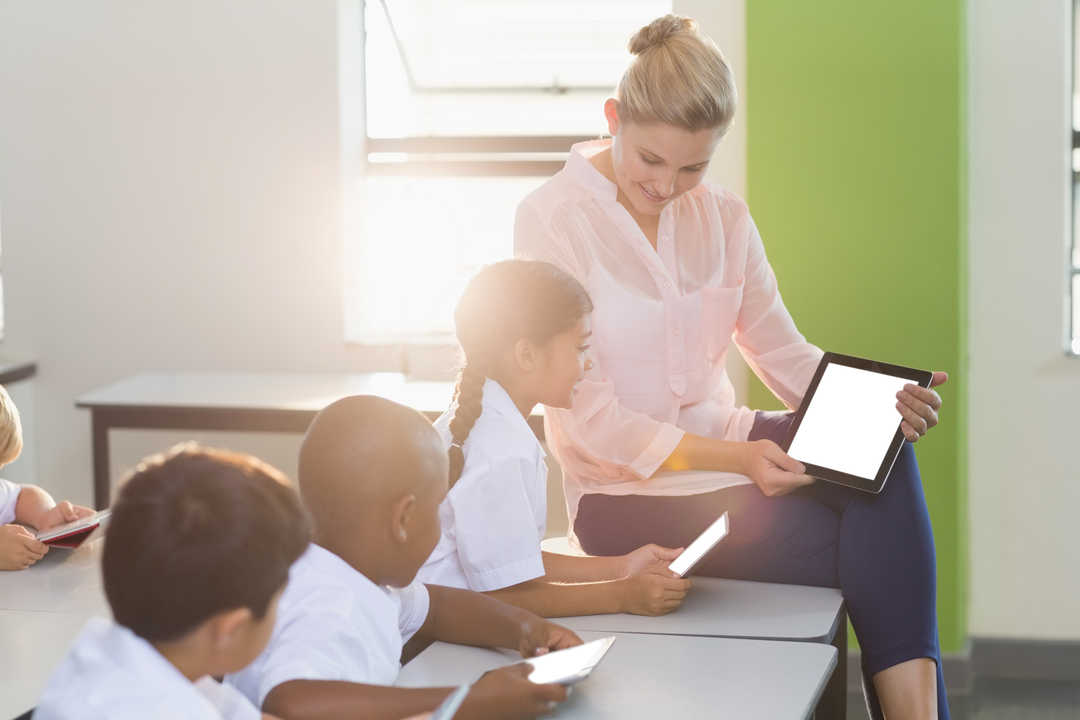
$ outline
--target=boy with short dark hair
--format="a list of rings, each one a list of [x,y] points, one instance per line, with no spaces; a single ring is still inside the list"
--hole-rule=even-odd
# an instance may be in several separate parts
[[[263,714],[234,689],[211,678],[244,668],[263,650],[274,626],[277,602],[288,579],[289,566],[306,550],[311,526],[287,480],[279,471],[252,457],[188,445],[144,461],[127,480],[113,509],[102,560],[104,587],[116,621],[91,620],[52,675],[33,717],[37,720],[133,720],[154,719],[257,720]]]
[[[292,569],[273,636],[264,653],[244,671],[227,679],[268,712],[286,718],[390,720],[435,708],[453,688],[394,688],[402,656],[410,657],[434,640],[518,649],[524,657],[580,644],[578,636],[533,614],[470,591],[420,584],[414,577],[440,539],[439,505],[448,490],[448,461],[444,445],[429,421],[417,412],[379,397],[359,396],[342,399],[318,413],[300,448],[300,492],[315,525],[312,545]],[[455,718],[459,720],[535,718],[566,698],[565,687],[530,683],[526,667],[513,666],[488,673],[475,684]]]

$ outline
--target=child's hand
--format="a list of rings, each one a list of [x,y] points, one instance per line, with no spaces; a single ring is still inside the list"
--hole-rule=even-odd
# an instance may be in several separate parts
[[[95,511],[86,507],[74,505],[68,501],[62,501],[42,515],[40,521],[41,524],[37,526],[38,530],[46,530],[57,526],[93,515]]]
[[[647,567],[635,575],[616,581],[621,602],[621,611],[627,613],[652,616],[667,614],[679,606],[691,586],[690,580],[678,577],[664,565]]]
[[[627,577],[636,574],[647,567],[658,566],[665,567],[680,555],[683,549],[668,549],[650,543],[622,557],[624,564],[622,577]]]
[[[32,534],[21,526],[12,524],[0,526],[0,570],[19,570],[27,568],[42,558],[48,551],[48,546],[33,538]]]
[[[559,702],[566,701],[568,694],[565,686],[533,683],[527,679],[532,667],[522,663],[498,669],[485,674],[472,687],[456,717],[471,720],[528,720],[553,711]]]
[[[526,658],[545,654],[550,651],[563,649],[582,644],[582,640],[574,633],[569,630],[530,613],[525,614],[530,616],[521,623],[521,631],[519,643],[519,650],[522,656]]]

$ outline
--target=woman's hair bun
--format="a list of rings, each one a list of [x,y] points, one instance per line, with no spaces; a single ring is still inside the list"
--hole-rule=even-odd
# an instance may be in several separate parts
[[[698,35],[697,23],[692,19],[680,16],[669,14],[653,21],[648,25],[642,28],[631,38],[628,46],[631,54],[636,56],[653,46],[662,44],[670,38],[681,34]]]

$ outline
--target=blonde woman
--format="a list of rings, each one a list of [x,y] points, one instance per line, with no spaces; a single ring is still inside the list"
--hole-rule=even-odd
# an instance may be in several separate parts
[[[823,353],[800,335],[782,301],[759,234],[741,197],[704,179],[705,171],[736,112],[737,98],[731,70],[716,45],[699,34],[693,20],[667,15],[639,31],[629,45],[635,57],[604,112],[612,138],[575,145],[565,168],[519,205],[515,231],[516,249],[561,267],[582,282],[594,301],[592,368],[586,373],[573,408],[548,410],[549,439],[563,468],[574,537],[588,554],[621,556],[645,544],[682,548],[725,510],[732,516],[732,538],[698,574],[842,588],[862,651],[864,686],[872,718],[948,718],[937,637],[935,560],[932,533],[914,454],[906,443],[882,493],[875,495],[815,480],[779,447],[791,416],[737,407],[725,367],[726,350],[732,336],[758,376],[792,409],[798,406]],[[941,400],[936,391],[909,386],[896,397],[902,430],[912,443],[937,423]],[[934,386],[946,381],[945,373],[935,373]]]

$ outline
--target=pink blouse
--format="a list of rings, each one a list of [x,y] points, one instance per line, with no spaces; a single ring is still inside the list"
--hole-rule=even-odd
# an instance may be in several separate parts
[[[715,472],[656,472],[687,432],[719,439],[745,441],[754,422],[754,410],[735,406],[734,391],[724,365],[732,336],[753,370],[786,405],[797,408],[823,353],[797,331],[782,301],[760,237],[742,198],[707,180],[662,211],[655,250],[626,209],[616,201],[617,189],[587,159],[610,145],[610,139],[575,144],[564,169],[523,200],[516,211],[515,251],[558,265],[584,284],[594,301],[592,357],[595,364],[579,387],[573,410],[547,409],[546,430],[550,446],[563,468],[571,523],[582,494],[690,495],[750,481],[745,475]]]

